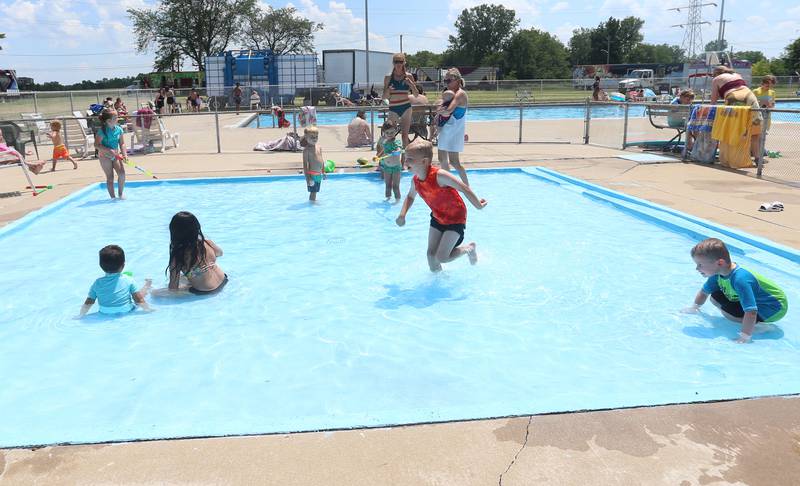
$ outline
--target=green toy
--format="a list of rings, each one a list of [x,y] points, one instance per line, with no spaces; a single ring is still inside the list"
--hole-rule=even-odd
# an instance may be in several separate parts
[[[327,173],[331,173],[335,171],[335,162],[331,160],[327,160],[324,165],[324,172]]]
[[[781,158],[782,156],[781,152],[779,151],[767,151],[767,156],[770,158]]]

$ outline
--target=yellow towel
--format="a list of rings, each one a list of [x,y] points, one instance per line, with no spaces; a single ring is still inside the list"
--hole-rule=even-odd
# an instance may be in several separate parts
[[[752,124],[752,113],[749,106],[727,106],[718,107],[711,134],[712,138],[719,140],[720,156],[720,163],[725,166],[733,168],[744,168],[753,166],[750,156],[750,148]]]

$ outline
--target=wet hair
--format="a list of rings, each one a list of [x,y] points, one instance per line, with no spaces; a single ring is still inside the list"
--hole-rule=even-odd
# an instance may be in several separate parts
[[[300,145],[303,147],[307,147],[308,143],[306,138],[308,135],[312,135],[312,134],[317,136],[318,139],[319,135],[319,131],[317,127],[315,126],[309,126],[304,129],[304,134],[300,139]]]
[[[173,270],[177,273],[186,273],[199,263],[206,261],[205,239],[199,222],[193,214],[187,211],[182,211],[175,214],[169,224],[170,238],[170,245],[169,249],[170,257],[166,272]]]
[[[125,255],[123,249],[117,245],[108,245],[99,250],[99,264],[102,270],[103,270],[107,273],[118,273],[124,268],[125,260]]]
[[[107,134],[108,127],[106,122],[118,113],[114,110],[109,108],[104,108],[99,115],[99,119],[101,123],[101,129],[106,136]]]
[[[417,138],[406,147],[406,153],[411,152],[418,153],[424,158],[428,159],[429,163],[433,158],[433,145],[428,141],[421,138]]]
[[[52,130],[56,131],[60,131],[62,127],[62,125],[60,121],[58,120],[54,120],[50,122],[50,126]]]
[[[381,129],[384,130],[395,128],[396,129],[398,128],[398,124],[396,120],[390,119],[388,119],[382,124]]]
[[[716,238],[709,238],[702,241],[693,247],[691,251],[691,256],[710,259],[715,261],[717,260],[722,259],[728,264],[732,263],[729,252],[725,244],[720,240]]]

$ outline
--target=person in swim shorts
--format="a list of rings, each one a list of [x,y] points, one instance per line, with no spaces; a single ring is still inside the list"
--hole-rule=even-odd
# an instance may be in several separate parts
[[[144,299],[151,287],[151,280],[145,279],[145,285],[138,290],[132,277],[122,274],[125,264],[125,255],[123,249],[116,245],[108,245],[99,251],[99,263],[101,268],[105,272],[105,276],[97,279],[90,288],[88,296],[81,308],[79,316],[84,317],[96,301],[99,303],[99,313],[113,315],[127,313],[135,309],[137,305],[147,311],[152,310]]]
[[[442,271],[442,264],[452,261],[464,255],[468,255],[471,265],[478,262],[475,242],[460,246],[464,239],[467,215],[467,208],[459,192],[463,193],[475,208],[482,209],[487,205],[487,201],[476,196],[472,189],[447,171],[431,165],[433,154],[432,144],[422,139],[416,139],[406,150],[405,163],[414,174],[413,181],[396,222],[397,226],[404,226],[406,215],[418,193],[431,209],[431,218],[428,239],[427,258],[431,272]]]
[[[731,260],[728,249],[720,239],[709,238],[702,241],[692,248],[691,255],[700,274],[707,279],[695,298],[693,305],[683,311],[696,314],[709,297],[714,305],[719,308],[724,317],[732,321],[742,323],[738,343],[750,342],[756,322],[774,323],[784,317],[788,310],[788,301],[784,292],[771,280],[741,267]]]
[[[320,190],[322,180],[326,178],[324,170],[324,161],[321,149],[318,144],[319,132],[316,126],[310,126],[305,129],[301,144],[304,148],[303,153],[303,169],[309,194],[309,201],[316,201],[317,194]]]
[[[397,53],[393,55],[393,68],[391,74],[385,77],[384,82],[383,99],[388,100],[389,106],[388,116],[396,118],[401,128],[403,147],[407,146],[409,142],[409,133],[412,120],[411,103],[409,92],[412,92],[415,97],[419,95],[418,89],[411,73],[406,72],[406,59],[404,53]]]
[[[78,168],[76,161],[70,156],[69,151],[63,141],[61,134],[61,130],[62,126],[60,121],[54,119],[50,124],[51,131],[46,134],[52,141],[54,146],[53,150],[52,165],[51,172],[55,171],[57,159],[68,159],[73,165],[74,170]]]
[[[389,119],[382,125],[382,134],[378,144],[378,156],[383,157],[380,162],[380,167],[382,171],[385,184],[385,195],[386,201],[390,200],[392,193],[394,193],[396,203],[400,201],[400,182],[402,170],[401,156],[400,152],[401,148],[396,140],[399,129],[397,122],[393,119]]]

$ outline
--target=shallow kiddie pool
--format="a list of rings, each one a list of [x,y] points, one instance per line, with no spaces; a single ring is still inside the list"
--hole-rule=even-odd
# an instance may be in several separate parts
[[[793,304],[800,301],[800,256],[798,252],[540,169],[470,171],[471,184],[490,204],[483,212],[470,208],[466,241],[476,240],[481,261],[474,268],[464,259],[446,265],[443,274],[429,274],[425,258],[429,211],[418,199],[402,229],[393,224],[399,207],[382,202],[383,184],[373,176],[336,174],[323,183],[319,205],[309,206],[302,177],[282,177],[130,182],[126,201],[111,202],[99,184],[0,230],[0,315],[0,366],[6,373],[0,392],[0,446],[282,432],[439,421],[794,393],[800,391],[799,315],[793,308],[779,325],[746,346],[731,342],[738,330],[707,306],[708,316],[680,315],[703,282],[687,252],[701,237],[718,236],[729,242],[737,262],[778,282]],[[122,245],[135,278],[154,277],[156,286],[165,285],[169,218],[178,210],[191,210],[226,254],[218,261],[232,280],[219,296],[181,300],[150,299],[156,311],[109,319],[95,314],[81,320],[74,319],[92,281],[101,275],[96,252],[107,243]]]

